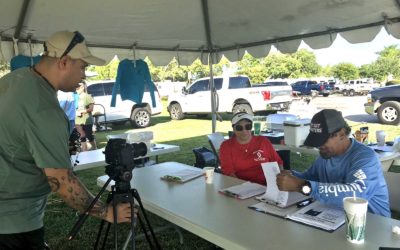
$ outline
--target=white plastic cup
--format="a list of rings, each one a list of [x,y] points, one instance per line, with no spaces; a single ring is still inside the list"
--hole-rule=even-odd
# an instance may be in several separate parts
[[[386,135],[385,131],[381,130],[377,130],[376,133],[376,138],[378,147],[379,146],[384,146],[385,144],[385,137]]]
[[[368,204],[368,201],[362,198],[356,197],[347,197],[343,199],[343,204],[346,217],[346,237],[349,242],[357,244],[361,244],[364,243],[365,236],[366,220]]]
[[[216,169],[213,167],[204,167],[203,169],[205,173],[205,179],[207,184],[212,184],[213,182],[214,170]]]

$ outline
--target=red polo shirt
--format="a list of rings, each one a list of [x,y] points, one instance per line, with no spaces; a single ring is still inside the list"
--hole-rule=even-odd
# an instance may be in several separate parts
[[[283,165],[282,160],[276,152],[271,143],[265,136],[252,136],[251,141],[247,144],[239,144],[234,136],[233,137],[223,142],[220,148],[220,159],[222,172],[227,175],[235,174],[238,178],[249,181],[259,183],[265,186],[266,182],[262,168],[260,163],[267,162],[272,162],[276,161],[279,165]]]

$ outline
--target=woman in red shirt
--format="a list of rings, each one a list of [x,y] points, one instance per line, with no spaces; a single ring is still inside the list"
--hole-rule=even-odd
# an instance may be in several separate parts
[[[283,162],[273,147],[270,141],[265,136],[253,136],[251,132],[252,128],[253,116],[243,112],[235,114],[232,119],[232,124],[234,135],[230,139],[223,142],[220,148],[220,159],[222,172],[227,175],[233,176],[245,180],[261,184],[266,185],[265,177],[261,165],[264,162],[277,162],[280,167],[283,165]]]

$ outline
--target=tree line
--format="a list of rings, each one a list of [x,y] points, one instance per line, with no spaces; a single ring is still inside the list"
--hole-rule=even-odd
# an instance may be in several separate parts
[[[334,65],[329,65],[324,67],[318,64],[314,53],[305,49],[300,49],[296,53],[290,54],[272,53],[263,58],[255,58],[247,53],[239,62],[231,62],[224,57],[218,63],[213,66],[214,75],[222,75],[224,68],[233,70],[238,74],[248,75],[253,83],[259,83],[263,82],[267,79],[286,78],[306,78],[322,76],[331,77],[345,81],[345,80],[361,78],[373,78],[374,80],[384,82],[390,76],[396,79],[400,79],[400,50],[395,44],[384,48],[382,51],[377,52],[378,57],[374,62],[358,67],[351,63],[344,62]],[[188,66],[179,65],[178,61],[174,58],[168,65],[155,67],[149,58],[144,59],[148,64],[153,81],[159,82],[168,80],[190,82],[201,77],[205,77],[209,75],[209,65],[203,65],[199,60],[194,61],[192,65]],[[113,60],[110,64],[104,67],[93,67],[91,68],[99,74],[98,79],[111,79],[115,78],[118,60]]]
[[[251,79],[252,83],[259,83],[263,82],[267,79],[286,78],[306,78],[323,76],[328,77],[332,77],[343,81],[351,79],[364,78],[372,78],[377,81],[384,82],[390,77],[396,79],[400,79],[400,49],[395,45],[386,46],[382,51],[377,52],[378,57],[374,62],[358,67],[351,63],[344,62],[334,65],[329,65],[324,67],[318,64],[314,53],[305,49],[301,49],[292,54],[271,53],[267,56],[262,58],[255,58],[247,53],[239,62],[231,62],[224,57],[217,64],[213,65],[213,71],[214,75],[221,75],[224,69],[229,69],[237,74],[247,75]],[[195,60],[192,65],[188,66],[179,65],[178,61],[174,58],[167,66],[155,66],[151,63],[151,59],[146,58],[153,81],[159,82],[168,80],[190,82],[201,77],[205,77],[209,75],[209,66],[201,64],[200,60]],[[90,78],[94,80],[101,79],[115,79],[119,62],[119,59],[113,59],[108,65],[99,67],[97,66],[90,66],[88,70],[97,72],[98,76]],[[9,64],[0,63],[0,76],[9,70]]]

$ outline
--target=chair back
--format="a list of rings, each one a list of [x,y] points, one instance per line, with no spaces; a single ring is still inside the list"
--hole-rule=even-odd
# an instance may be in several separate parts
[[[225,139],[223,134],[218,132],[217,132],[207,135],[209,141],[211,146],[218,152],[222,143]]]
[[[399,186],[400,180],[400,173],[390,172],[386,172],[385,170],[384,175],[387,185],[389,193],[390,209],[397,212],[400,212],[400,190]]]
[[[216,158],[217,162],[215,167],[219,169],[220,163],[219,154],[219,150],[222,143],[225,139],[222,133],[216,132],[208,135],[207,135],[211,148]]]
[[[283,162],[283,168],[286,170],[290,170],[291,166],[290,168],[290,150],[280,150],[276,151],[282,160]]]

